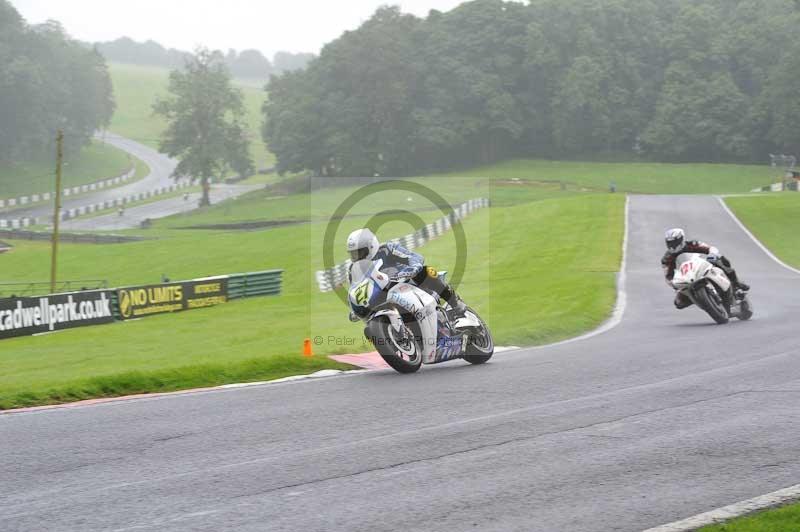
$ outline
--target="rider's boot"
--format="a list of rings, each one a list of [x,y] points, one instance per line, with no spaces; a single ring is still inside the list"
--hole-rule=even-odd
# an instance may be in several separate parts
[[[726,273],[732,282],[734,287],[734,291],[748,292],[750,290],[750,286],[739,279],[737,274],[735,270],[730,269]]]
[[[734,288],[734,292],[747,292],[750,290],[750,286],[740,280],[736,271],[731,265],[730,261],[724,257],[722,257],[717,265],[721,267],[732,283]]]
[[[455,292],[451,290],[452,295],[447,301],[453,309],[453,314],[455,319],[457,320],[464,317],[467,310],[467,306],[458,296]]]
[[[464,317],[467,309],[465,304],[459,297],[453,288],[438,275],[436,271],[432,268],[427,267],[422,271],[422,275],[420,279],[415,278],[416,282],[425,288],[437,294],[449,304],[453,310],[452,314],[455,322]]]
[[[737,281],[737,288],[742,291],[744,292],[748,292],[750,290],[750,286],[747,284],[741,281]]]

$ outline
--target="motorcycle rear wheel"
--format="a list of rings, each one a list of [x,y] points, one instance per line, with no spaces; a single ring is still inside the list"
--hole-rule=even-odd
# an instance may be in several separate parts
[[[749,301],[745,297],[740,303],[740,312],[737,318],[742,321],[747,321],[751,319],[753,315],[752,307]]]
[[[379,318],[369,322],[364,333],[373,344],[380,355],[389,365],[399,373],[408,374],[418,371],[422,364],[422,353],[415,339],[413,333],[405,323],[403,326],[405,330],[401,330],[402,335],[396,332],[387,318]]]

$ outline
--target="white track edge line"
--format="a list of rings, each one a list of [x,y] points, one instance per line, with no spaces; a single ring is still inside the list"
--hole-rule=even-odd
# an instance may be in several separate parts
[[[686,519],[648,529],[643,532],[689,532],[708,525],[716,524],[749,514],[800,500],[800,484],[793,486],[720,508],[693,516]]]
[[[722,197],[716,196],[717,200],[722,207],[746,235],[770,258],[775,262],[786,269],[800,275],[800,269],[797,269],[785,263],[773,253],[748,229],[728,206]]]

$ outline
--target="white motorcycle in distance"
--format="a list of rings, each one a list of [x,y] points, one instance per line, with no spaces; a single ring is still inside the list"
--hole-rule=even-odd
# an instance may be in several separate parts
[[[361,260],[353,264],[351,285],[348,296],[352,304],[369,309],[369,314],[362,318],[366,323],[364,334],[373,344],[381,356],[392,368],[401,373],[414,373],[424,364],[435,364],[461,358],[473,364],[483,364],[492,357],[494,350],[493,340],[487,325],[472,309],[468,309],[464,317],[455,322],[450,305],[442,302],[428,292],[408,282],[392,280],[392,270],[381,271],[382,261]],[[447,272],[439,272],[440,277]]]
[[[694,253],[683,253],[677,257],[675,273],[672,282],[673,288],[678,291],[707,313],[719,324],[725,324],[733,317],[743,320],[749,320],[753,314],[752,306],[744,293],[734,294],[731,282],[722,269],[707,261],[705,255]]]

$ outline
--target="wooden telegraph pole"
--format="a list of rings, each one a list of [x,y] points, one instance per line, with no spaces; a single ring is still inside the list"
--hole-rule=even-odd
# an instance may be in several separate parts
[[[63,130],[58,130],[57,137],[57,152],[56,175],[56,188],[54,198],[54,210],[51,257],[51,293],[55,293],[56,289],[57,269],[57,257],[59,237],[59,229],[61,205],[62,183],[63,144]]]

